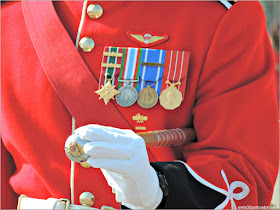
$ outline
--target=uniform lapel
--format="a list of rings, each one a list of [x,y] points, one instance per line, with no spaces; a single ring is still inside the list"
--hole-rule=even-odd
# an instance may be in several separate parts
[[[98,80],[93,76],[76,49],[71,39],[56,13],[51,1],[22,1],[22,7],[25,20],[32,42],[45,72],[49,80],[64,104],[70,113],[76,120],[79,125],[83,125],[91,123],[110,125],[117,127],[127,128],[131,128],[131,126],[110,101],[105,107],[103,100],[98,100],[98,95],[94,93],[98,88]],[[102,115],[99,113],[106,113],[107,116]]]

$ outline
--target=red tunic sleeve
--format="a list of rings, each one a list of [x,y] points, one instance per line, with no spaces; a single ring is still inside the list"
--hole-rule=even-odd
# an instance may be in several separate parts
[[[228,11],[220,22],[208,51],[200,76],[196,93],[196,101],[193,111],[193,121],[197,136],[197,142],[184,147],[185,162],[180,161],[172,162],[157,162],[151,164],[157,171],[165,175],[168,193],[158,208],[215,208],[219,209],[226,208],[236,209],[244,207],[250,209],[254,208],[269,207],[278,170],[278,158],[279,150],[278,133],[279,129],[276,97],[273,77],[275,64],[273,53],[266,30],[265,19],[261,6],[258,2],[238,2]]]
[[[197,134],[198,142],[184,147],[184,154],[187,165],[198,181],[212,188],[218,187],[221,193],[226,195],[230,201],[224,202],[233,207],[233,202],[238,206],[250,205],[255,206],[265,205],[269,206],[278,169],[278,157],[279,151],[278,134],[279,128],[275,88],[273,78],[275,65],[272,48],[270,44],[265,25],[265,17],[259,2],[241,2],[236,4],[225,14],[218,27],[207,55],[197,88],[196,101],[193,111],[195,129]]]

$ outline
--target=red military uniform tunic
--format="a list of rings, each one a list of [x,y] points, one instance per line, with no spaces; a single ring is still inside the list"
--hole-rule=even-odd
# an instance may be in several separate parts
[[[122,128],[134,129],[137,124],[131,117],[138,113],[149,117],[145,125],[148,130],[194,127],[197,135],[197,141],[186,146],[149,149],[148,153],[152,162],[182,160],[201,178],[196,179],[204,187],[202,179],[228,192],[227,184],[221,173],[221,169],[225,172],[228,182],[241,181],[249,187],[248,195],[240,200],[233,198],[237,206],[250,205],[269,205],[278,169],[278,128],[276,98],[273,80],[274,66],[273,52],[268,39],[263,12],[258,2],[238,2],[228,10],[218,2],[207,1],[165,2],[97,2],[103,7],[104,13],[100,19],[93,20],[86,16],[81,37],[87,36],[94,39],[96,46],[89,54],[75,48],[75,41],[82,10],[82,2],[26,2],[5,3],[2,5],[1,46],[2,91],[1,116],[2,129],[1,133],[3,144],[13,158],[13,162],[4,151],[2,159],[2,208],[15,208],[15,194],[24,194],[30,197],[45,199],[49,197],[70,199],[70,162],[64,153],[64,142],[71,133],[71,116],[75,117],[78,126],[94,123]],[[104,46],[141,47],[126,37],[128,30],[141,34],[145,32],[169,35],[169,40],[149,48],[188,51],[190,55],[184,100],[179,108],[172,111],[166,110],[158,104],[150,109],[144,109],[136,104],[128,108],[121,107],[111,100],[105,107],[103,100],[99,100],[96,93]],[[75,180],[75,203],[79,204],[78,197],[84,190],[93,193],[97,199],[93,207],[99,208],[103,205],[119,207],[100,170],[91,168],[87,169],[76,163]],[[58,76],[54,78],[49,76],[49,72]],[[231,206],[231,200],[226,207]],[[187,195],[179,194],[183,198]]]

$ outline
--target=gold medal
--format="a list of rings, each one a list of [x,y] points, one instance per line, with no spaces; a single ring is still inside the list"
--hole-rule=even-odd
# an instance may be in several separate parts
[[[145,109],[151,108],[157,104],[158,100],[158,94],[156,90],[152,88],[148,85],[147,87],[142,89],[138,94],[137,103],[143,108],[147,108]],[[155,83],[152,85],[153,86]]]
[[[171,82],[167,80],[166,83],[170,85],[167,89],[163,90],[159,98],[161,106],[168,110],[173,110],[180,106],[181,103],[183,99],[182,97],[182,93],[174,86],[179,85],[182,83],[179,81],[175,83],[171,83]]]
[[[105,86],[101,85],[102,87],[102,88],[94,92],[96,93],[101,96],[100,97],[99,99],[103,98],[105,103],[106,106],[111,98],[112,99],[114,100],[114,96],[118,94],[120,94],[120,92],[119,91],[115,89],[115,85],[113,86],[112,87],[111,81],[110,79],[106,84]]]

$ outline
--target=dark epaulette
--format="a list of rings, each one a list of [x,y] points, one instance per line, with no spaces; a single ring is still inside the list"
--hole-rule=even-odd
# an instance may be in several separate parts
[[[219,2],[223,4],[227,9],[230,9],[237,1],[238,0],[233,1],[219,0]]]

